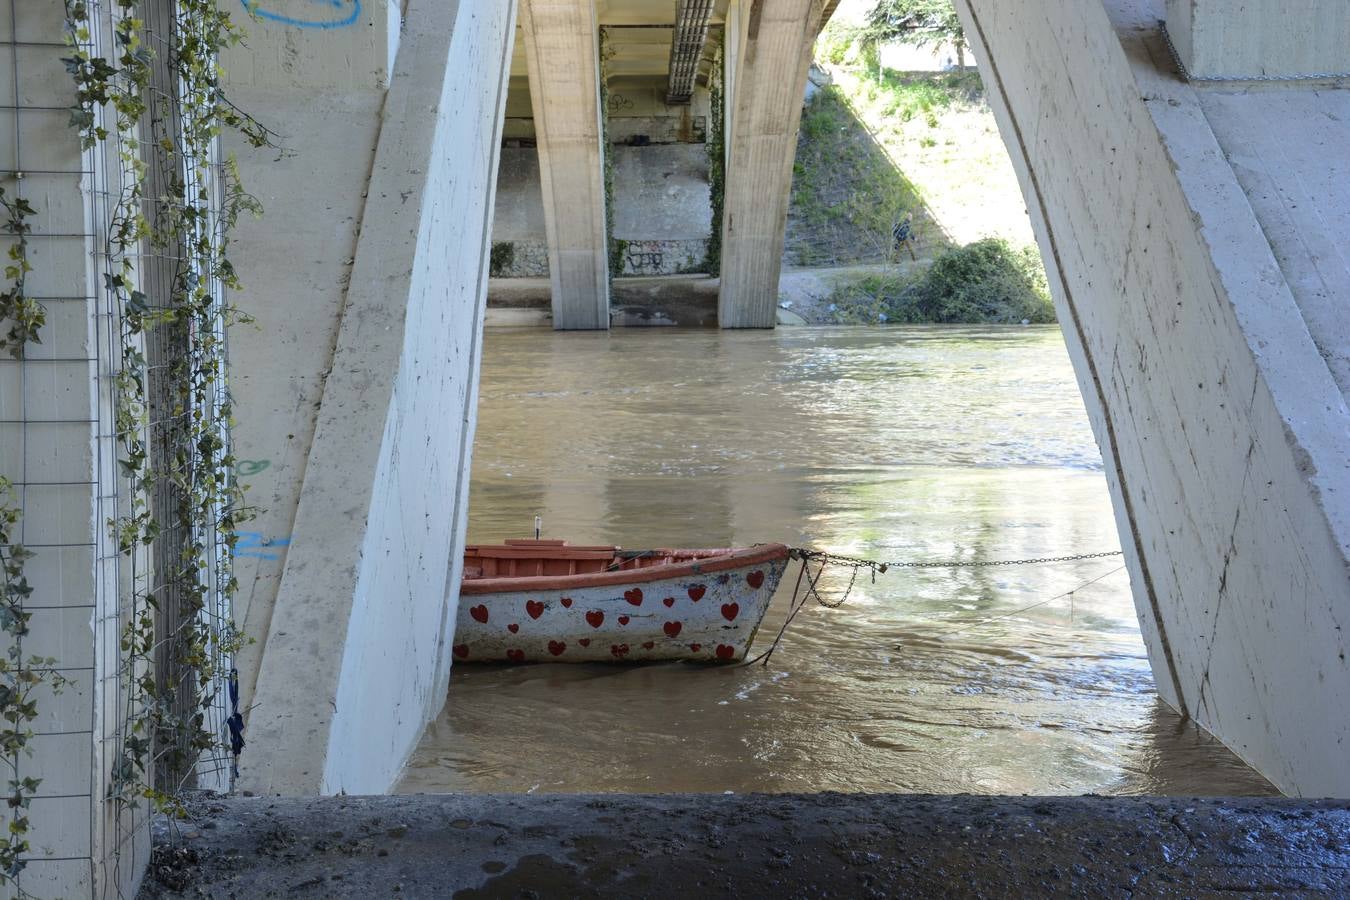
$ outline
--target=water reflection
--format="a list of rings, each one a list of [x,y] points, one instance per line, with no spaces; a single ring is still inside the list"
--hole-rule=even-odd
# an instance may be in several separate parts
[[[1057,329],[798,329],[740,333],[627,330],[606,335],[494,332],[487,339],[471,502],[470,540],[486,542],[527,534],[539,512],[549,533],[583,544],[716,546],[774,540],[887,559],[1000,559],[1113,549],[1118,545],[1100,462]],[[1180,720],[1156,698],[1124,572],[1115,558],[1048,567],[893,571],[859,586],[846,607],[804,611],[767,668],[708,669],[680,664],[627,668],[599,666],[455,667],[447,708],[428,730],[401,785],[404,791],[746,791],[823,790],[1036,793],[1266,793],[1271,788],[1223,747]],[[790,576],[765,621],[760,648],[785,615]]]

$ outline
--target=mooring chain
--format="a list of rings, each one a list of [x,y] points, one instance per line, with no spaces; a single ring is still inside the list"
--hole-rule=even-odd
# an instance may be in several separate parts
[[[789,557],[802,562],[789,606],[789,613],[770,646],[763,654],[747,661],[743,665],[758,663],[765,665],[780,643],[789,625],[811,598],[825,608],[836,609],[844,604],[856,583],[858,572],[865,568],[870,570],[873,584],[877,574],[886,572],[892,568],[926,569],[935,568],[976,568],[1068,562],[1122,556],[1124,551],[1105,551],[1064,556],[985,561],[953,560],[929,561],[883,561],[849,556],[805,548],[790,548]],[[819,591],[818,586],[827,566],[832,563],[848,566],[851,570],[849,582],[836,600],[826,600]],[[814,560],[820,565],[813,575],[808,564]]]
[[[883,573],[892,568],[910,568],[914,569],[937,568],[974,568],[1039,564],[1065,562],[1120,556],[1124,554],[1121,550],[1078,554],[1066,556],[982,561],[960,560],[912,561],[883,561],[842,555],[829,552],[802,548],[791,548],[789,554],[792,558],[837,563],[863,568],[870,568],[874,574]]]

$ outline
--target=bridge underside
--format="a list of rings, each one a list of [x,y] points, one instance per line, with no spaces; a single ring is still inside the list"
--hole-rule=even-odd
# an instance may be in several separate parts
[[[229,331],[234,457],[256,518],[238,538],[235,618],[251,642],[236,656],[249,732],[239,787],[266,794],[382,793],[392,785],[425,724],[444,704],[457,608],[497,176],[513,87],[525,86],[537,150],[557,325],[607,327],[604,78],[646,79],[662,116],[690,90],[690,108],[707,102],[714,54],[723,62],[727,185],[719,314],[724,326],[772,327],[789,178],[811,43],[834,3],[804,0],[405,0],[401,4],[259,0],[248,39],[223,59],[231,99],[277,132],[281,153],[223,140],[267,217],[238,223],[232,255],[246,289],[232,300],[257,321]],[[1350,264],[1342,250],[1350,213],[1350,21],[1340,0],[1307,0],[1296,9],[1228,0],[956,0],[1029,207],[1076,373],[1103,456],[1145,640],[1160,693],[1289,794],[1350,796],[1350,667],[1346,650],[1350,612]],[[25,543],[34,547],[24,651],[61,658],[74,684],[39,716],[24,776],[43,779],[29,810],[36,836],[23,888],[52,897],[134,889],[147,855],[146,823],[109,799],[119,725],[120,619],[126,586],[107,522],[120,491],[112,393],[123,364],[98,350],[116,326],[101,290],[102,205],[123,164],[85,151],[67,121],[75,87],[60,75],[67,46],[62,4],[17,2],[0,27],[14,101],[0,155],[4,185],[39,199],[28,289],[48,306],[50,336],[24,359],[0,358],[0,456],[20,490]]]
[[[1224,0],[1162,6],[1149,0],[959,1],[958,5],[1027,199],[1074,365],[1103,454],[1158,691],[1290,794],[1350,796],[1350,768],[1343,764],[1350,720],[1350,670],[1343,627],[1350,618],[1350,475],[1347,271],[1328,223],[1344,219],[1350,94],[1319,82],[1185,82],[1157,25],[1165,17],[1196,76],[1350,70],[1343,43],[1318,49],[1279,36],[1308,24],[1209,16]],[[250,498],[264,510],[240,567],[242,624],[258,641],[240,660],[251,716],[245,787],[274,794],[381,792],[390,786],[425,721],[443,704],[457,599],[494,191],[513,66],[524,60],[539,154],[558,325],[608,326],[599,27],[643,26],[644,3],[531,0],[491,5],[411,0],[402,30],[372,8],[359,29],[306,30],[259,22],[231,65],[234,99],[282,132],[286,157],[238,148],[243,177],[268,207],[267,219],[240,227],[244,308],[264,324],[233,333],[237,457],[252,463]],[[708,9],[708,31],[725,42],[728,181],[721,310],[723,325],[771,326],[795,133],[811,43],[827,12],[820,0],[723,0]],[[616,66],[671,66],[706,74],[697,12],[679,47],[670,38],[686,5],[647,3],[670,21],[654,51],[612,46]]]

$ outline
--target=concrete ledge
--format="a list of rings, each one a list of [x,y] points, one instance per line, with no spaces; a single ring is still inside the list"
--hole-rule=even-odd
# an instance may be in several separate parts
[[[156,862],[140,897],[221,896],[367,897],[664,896],[1039,896],[1206,895],[1216,892],[1344,895],[1350,888],[1350,802],[1257,799],[940,797],[917,795],[614,795],[350,797],[296,800],[234,799],[202,803],[188,823],[177,823],[177,849],[170,847],[167,823],[157,828]]]

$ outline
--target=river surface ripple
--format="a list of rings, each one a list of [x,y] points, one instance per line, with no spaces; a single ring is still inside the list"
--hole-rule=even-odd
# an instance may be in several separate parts
[[[627,547],[744,545],[770,540],[892,560],[996,560],[1119,549],[1100,458],[1058,328],[914,328],[781,328],[771,332],[626,328],[606,334],[499,329],[486,335],[469,526],[473,543],[529,535],[537,512],[548,536]],[[804,609],[767,667],[711,668],[688,664],[454,666],[446,708],[427,730],[398,788],[404,792],[910,791],[1027,794],[1265,794],[1272,787],[1215,740],[1182,720],[1157,698],[1124,569],[1112,558],[1044,566],[954,570],[897,570],[858,583],[845,607]],[[762,651],[783,620],[794,573],[788,572],[755,644]]]

